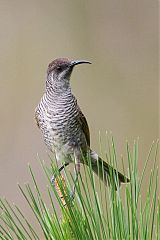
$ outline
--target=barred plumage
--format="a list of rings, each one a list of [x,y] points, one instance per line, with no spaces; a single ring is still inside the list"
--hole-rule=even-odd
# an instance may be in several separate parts
[[[85,141],[85,137],[81,129],[79,118],[79,109],[76,98],[73,95],[69,89],[64,93],[59,96],[61,97],[54,96],[54,92],[51,89],[44,94],[38,106],[37,106],[35,114],[38,125],[42,132],[45,142],[50,150],[55,152],[59,151],[63,151],[64,154],[66,154],[66,149],[69,151],[69,154],[73,153],[72,147],[77,146],[83,148]],[[64,146],[67,147],[65,150]],[[70,156],[69,159],[70,161]]]
[[[79,164],[80,162],[84,163],[84,156],[89,153],[91,157],[92,167],[94,172],[99,175],[101,179],[108,174],[109,176],[113,172],[118,173],[119,182],[127,182],[129,181],[125,176],[118,172],[100,158],[95,152],[90,149],[90,137],[88,125],[86,120],[77,103],[77,101],[71,91],[70,82],[70,77],[74,66],[78,64],[85,63],[91,63],[86,61],[71,61],[68,59],[57,59],[48,65],[46,84],[46,90],[39,104],[36,109],[35,113],[35,117],[37,122],[38,127],[41,129],[44,140],[48,148],[55,153],[57,159],[67,163],[74,161],[76,162],[76,169],[78,174],[80,169]],[[98,172],[97,164],[98,160],[100,168]],[[106,177],[104,182],[107,183]],[[103,167],[105,172],[102,171]]]

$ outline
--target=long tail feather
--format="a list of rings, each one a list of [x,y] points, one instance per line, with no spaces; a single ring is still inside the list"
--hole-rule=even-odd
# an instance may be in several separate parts
[[[126,176],[119,172],[107,163],[100,158],[94,151],[91,151],[91,159],[92,169],[105,183],[107,186],[109,182],[109,186],[110,185],[114,184],[115,186],[117,185],[116,182],[120,185],[122,183],[126,183],[130,182],[130,181]]]

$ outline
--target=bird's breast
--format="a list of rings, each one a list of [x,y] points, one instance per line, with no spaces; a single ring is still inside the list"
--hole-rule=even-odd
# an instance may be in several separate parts
[[[79,144],[81,137],[81,133],[78,118],[78,109],[75,102],[74,101],[70,102],[64,101],[66,102],[58,102],[55,104],[49,105],[43,104],[40,109],[39,114],[39,126],[43,134],[44,140],[47,145],[50,149],[54,147],[55,148],[59,148],[63,145],[67,145],[72,146]]]

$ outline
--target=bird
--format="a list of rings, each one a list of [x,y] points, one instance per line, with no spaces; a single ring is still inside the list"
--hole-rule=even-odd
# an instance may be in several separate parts
[[[88,123],[77,102],[76,98],[72,92],[70,81],[72,72],[75,66],[82,64],[91,64],[91,61],[81,60],[71,60],[67,58],[59,58],[52,61],[48,66],[47,70],[45,92],[35,110],[35,118],[38,126],[42,133],[44,141],[50,151],[54,153],[57,161],[61,161],[62,165],[59,169],[60,173],[64,167],[71,163],[75,163],[75,183],[77,181],[80,170],[80,163],[89,165],[88,156],[90,157],[92,170],[104,181],[105,185],[108,185],[108,179],[113,178],[113,174],[116,174],[118,180],[118,184],[130,182],[126,176],[119,172],[106,162],[100,158],[98,154],[90,148],[90,135]],[[112,179],[113,185],[117,186],[115,182],[115,177]],[[74,195],[75,189],[75,184],[71,194]],[[54,175],[51,181],[54,182]]]

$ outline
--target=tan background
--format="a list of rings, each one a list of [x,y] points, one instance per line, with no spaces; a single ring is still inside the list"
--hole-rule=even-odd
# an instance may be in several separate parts
[[[107,0],[83,0],[79,1],[71,0],[49,0],[45,1],[39,0],[30,0],[26,1],[18,0],[0,0],[0,124],[0,195],[6,197],[13,202],[23,205],[22,200],[16,186],[17,182],[23,183],[29,180],[29,176],[26,163],[30,162],[41,185],[44,180],[37,157],[37,152],[42,159],[47,159],[47,153],[39,132],[34,121],[34,110],[44,90],[46,68],[50,61],[58,57],[65,57],[90,60],[94,64],[76,67],[72,77],[73,90],[88,120],[90,127],[93,148],[99,151],[98,137],[100,129],[103,139],[106,130],[112,131],[118,146],[119,154],[124,152],[126,138],[132,143],[139,135],[140,141],[141,156],[145,157],[152,141],[158,138],[158,1],[144,0],[125,1]],[[145,159],[140,158],[140,169]]]

